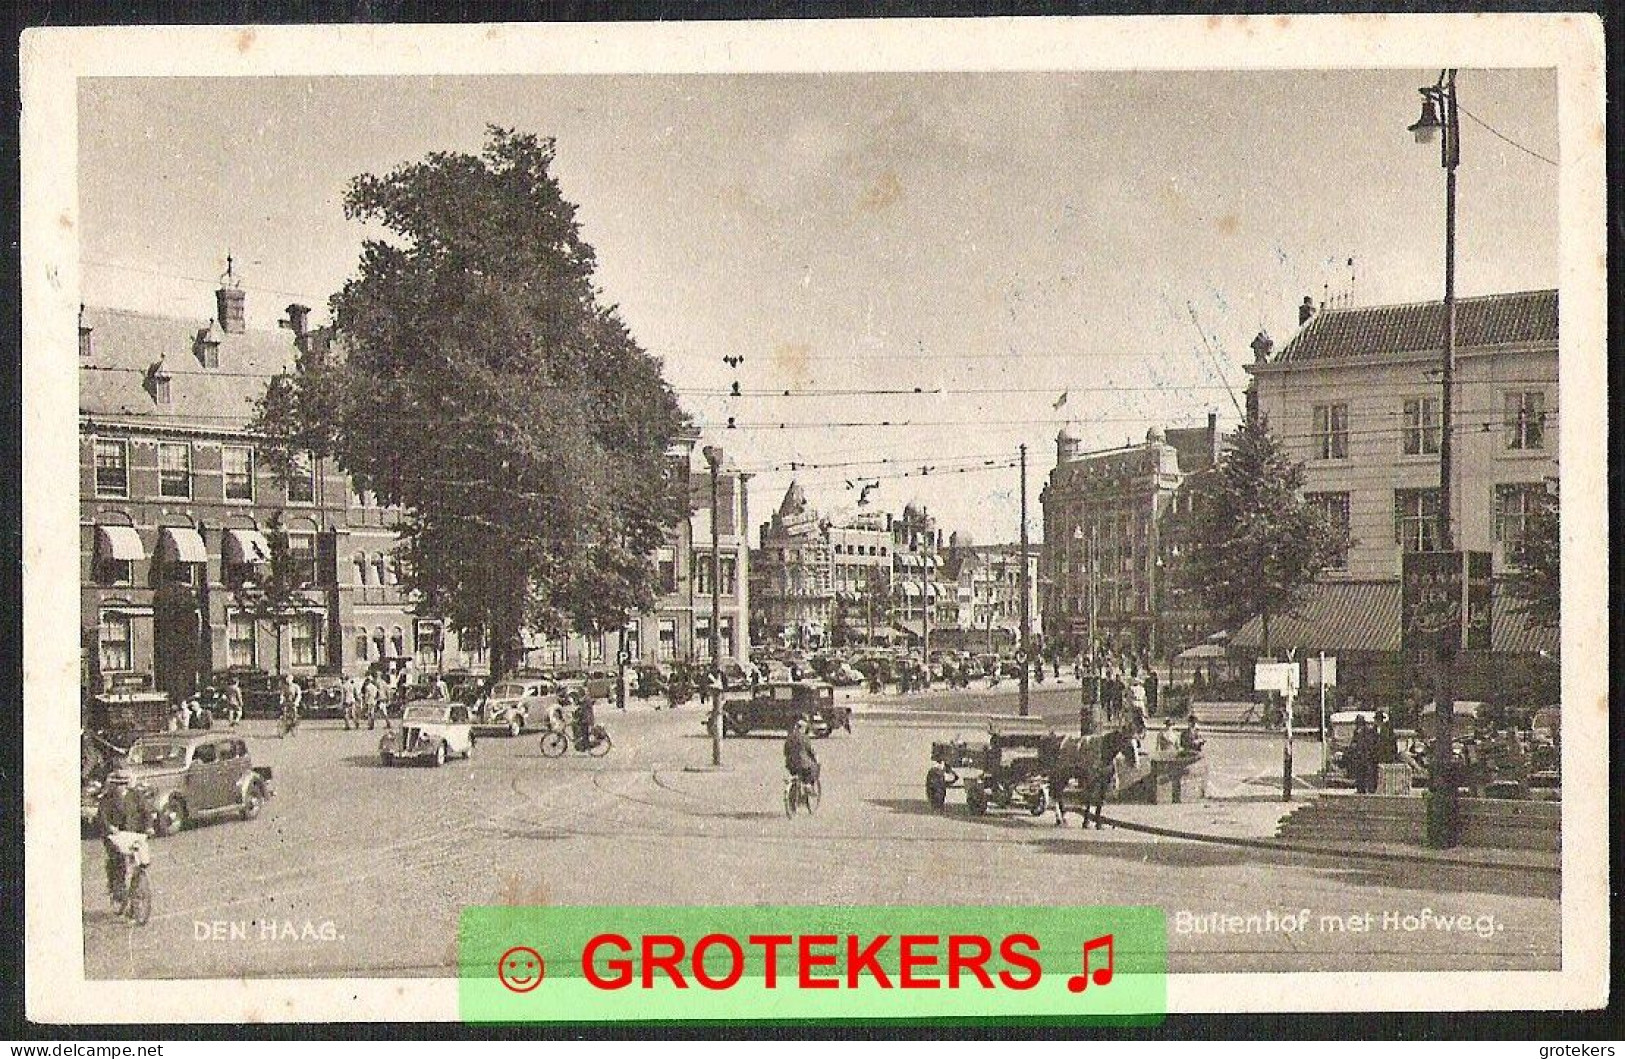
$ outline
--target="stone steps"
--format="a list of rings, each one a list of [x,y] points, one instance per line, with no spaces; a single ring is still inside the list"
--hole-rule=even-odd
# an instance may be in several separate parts
[[[1425,833],[1425,800],[1417,796],[1325,795],[1301,807],[1282,820],[1275,837],[1285,841],[1321,843],[1354,842],[1384,844],[1422,844]],[[1555,851],[1560,848],[1560,820],[1558,803],[1466,799],[1462,800],[1462,845],[1492,848]]]

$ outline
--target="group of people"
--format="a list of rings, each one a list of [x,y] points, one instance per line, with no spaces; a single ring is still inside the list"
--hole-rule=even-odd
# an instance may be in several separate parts
[[[1391,720],[1383,710],[1375,713],[1375,723],[1368,722],[1363,714],[1357,717],[1345,758],[1346,767],[1358,793],[1371,794],[1376,792],[1378,784],[1379,766],[1401,762],[1397,737]]]

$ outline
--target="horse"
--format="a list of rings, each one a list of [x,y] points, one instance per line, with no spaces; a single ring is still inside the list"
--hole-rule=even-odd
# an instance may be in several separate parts
[[[1097,831],[1103,827],[1102,816],[1104,802],[1116,775],[1116,763],[1119,756],[1134,754],[1132,734],[1126,729],[1116,728],[1100,734],[1065,739],[1058,753],[1050,775],[1051,799],[1056,815],[1056,826],[1064,825],[1065,813],[1060,793],[1073,781],[1084,794],[1083,825],[1087,829],[1092,807]]]

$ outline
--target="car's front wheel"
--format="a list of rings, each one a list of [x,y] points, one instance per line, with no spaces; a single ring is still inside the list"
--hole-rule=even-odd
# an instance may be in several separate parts
[[[244,792],[241,803],[241,814],[243,821],[252,820],[258,816],[263,806],[265,798],[265,791],[258,780],[249,783]]]
[[[511,737],[517,737],[521,734],[522,728],[522,723],[517,714],[509,717],[508,726],[508,732]]]
[[[436,747],[433,761],[435,766],[439,767],[445,764],[447,757],[447,749],[445,741],[441,741]]]

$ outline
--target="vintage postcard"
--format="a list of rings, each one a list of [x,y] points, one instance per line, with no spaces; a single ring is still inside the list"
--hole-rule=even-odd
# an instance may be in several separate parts
[[[28,1016],[41,1022],[536,1021],[981,1018],[1154,1021],[1171,1012],[1596,1008],[1609,994],[1602,27],[1590,16],[1506,14],[665,24],[34,29],[22,38]]]

